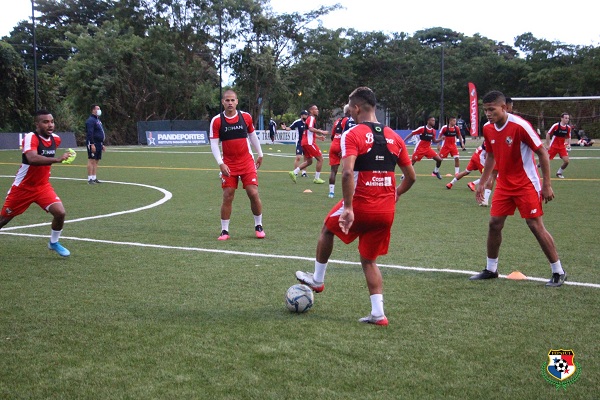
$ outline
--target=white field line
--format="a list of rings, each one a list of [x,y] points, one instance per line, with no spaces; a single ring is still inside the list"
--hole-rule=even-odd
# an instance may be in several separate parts
[[[133,242],[126,242],[61,236],[61,239],[88,242],[108,244],[172,250],[204,252],[246,256],[251,257],[274,258],[307,261],[315,261],[310,257],[243,252],[227,250],[177,246],[172,246]],[[164,197],[158,201],[146,206],[124,211],[101,215],[86,217],[65,221],[65,223],[79,222],[94,219],[103,218],[146,210],[160,205],[171,199],[172,195],[169,191],[158,187],[135,183],[108,181],[102,181],[108,183],[131,185],[145,187],[157,190],[163,193]],[[420,272],[435,272],[452,273],[468,275],[472,275],[480,271],[444,269],[405,266],[388,264],[377,264],[381,267]],[[17,236],[47,238],[47,235],[18,233],[6,232],[12,230],[50,225],[50,222],[46,223],[37,224],[0,229],[0,234]],[[600,284],[580,282],[566,281],[566,285],[600,288]],[[332,264],[359,265],[361,264],[358,262],[339,260],[328,260]],[[547,278],[527,277],[527,280],[543,282],[547,282]],[[86,179],[64,178],[52,178],[54,179],[77,180],[84,180]],[[504,279],[507,275],[498,275]]]
[[[240,255],[249,257],[272,258],[279,259],[296,260],[312,262],[315,258],[289,255],[265,254],[261,253],[234,251],[230,250],[201,248],[181,246],[173,246],[145,243],[103,240],[88,238],[79,238],[75,237],[61,236],[61,239],[97,243],[126,246],[149,248],[180,251],[188,251],[223,254],[234,255]],[[420,272],[441,273],[451,273],[468,275],[472,275],[480,271],[474,271],[417,267],[386,264],[377,264],[383,268],[389,268]],[[587,283],[583,282],[566,281],[564,285],[569,285],[596,288],[600,289],[600,284]],[[30,237],[47,238],[47,235],[4,232],[0,231],[0,234]],[[328,264],[361,265],[357,262],[331,259]],[[545,282],[548,280],[547,278],[527,277],[527,280]],[[502,278],[506,278],[506,275],[498,275]]]
[[[65,223],[70,223],[102,218],[106,218],[125,214],[138,212],[159,206],[172,198],[172,193],[164,189],[154,186],[136,183],[121,182],[115,181],[104,181],[103,179],[102,184],[107,183],[138,186],[153,189],[162,192],[164,196],[159,200],[151,204],[138,208],[111,213],[74,219],[65,221]],[[15,226],[2,228],[2,231],[6,231],[43,226],[51,225],[51,222],[45,222],[36,224],[20,226]],[[85,181],[87,179],[69,178],[62,178],[54,177],[50,179],[76,180]],[[1,177],[8,177],[6,176],[0,176]]]

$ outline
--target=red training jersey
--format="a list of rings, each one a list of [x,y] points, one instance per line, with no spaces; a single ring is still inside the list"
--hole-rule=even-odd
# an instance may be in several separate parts
[[[355,189],[353,197],[353,208],[359,209],[365,213],[394,212],[396,202],[396,184],[394,171],[354,171]],[[372,130],[368,125],[359,124],[349,129],[341,138],[342,158],[350,156],[359,156],[370,151],[374,143]],[[387,148],[397,159],[397,165],[402,166],[412,165],[405,143],[390,127],[384,127],[383,132],[387,142]]]
[[[456,147],[456,138],[462,138],[459,127],[455,125],[455,126],[451,127],[445,124],[440,130],[439,136],[445,136],[444,143],[444,147]]]
[[[333,127],[331,133],[332,137],[332,141],[340,140],[343,133],[346,130],[348,121],[348,117],[340,117],[334,122]]]
[[[534,152],[542,146],[541,140],[529,122],[509,112],[507,121],[503,127],[499,128],[489,122],[484,125],[483,130],[486,152],[494,155],[495,167],[498,171],[497,182],[497,190],[517,192],[524,188],[533,186],[539,193],[541,189],[541,181],[534,156]]]
[[[222,148],[223,157],[223,161],[230,169],[232,173],[243,172],[250,168],[254,168],[254,160],[250,145],[248,138],[248,134],[254,134],[255,131],[252,118],[250,114],[239,110],[234,117],[228,117],[223,113],[216,116],[211,120],[210,129],[210,139],[220,139]],[[243,129],[245,123],[246,135],[237,135],[231,139],[227,137],[229,131],[233,131],[238,132]],[[224,115],[225,122],[227,125],[225,133],[221,137],[221,115]],[[243,117],[244,123],[240,123],[239,115]]]
[[[304,146],[309,146],[315,144],[315,134],[309,130],[309,127],[315,128],[316,124],[316,120],[314,116],[310,115],[306,120],[305,122],[305,126],[304,133],[302,137],[302,140],[301,145]]]
[[[484,167],[487,152],[483,148],[482,146],[478,146],[476,150],[471,157],[470,162],[471,162],[476,166],[478,170],[482,171]]]
[[[424,142],[418,146],[421,148],[430,147],[432,141],[436,135],[436,130],[427,126],[421,126],[410,133],[419,136],[420,143]]]
[[[48,185],[51,172],[51,165],[30,165],[22,163],[15,177],[13,184],[13,186],[30,187]],[[40,141],[35,133],[31,132],[25,135],[22,144],[22,153],[24,154],[32,151],[38,153],[38,148],[41,148],[43,153],[45,148],[54,153],[57,149],[53,148],[51,137],[45,138],[41,135],[39,135]],[[60,145],[61,141],[60,137],[53,133],[51,136],[53,137],[56,148]],[[56,156],[53,154],[48,154],[51,156]]]
[[[567,125],[564,126],[557,122],[550,128],[548,132],[551,136],[550,143],[549,147],[554,147],[558,149],[564,148],[566,143],[567,138],[570,142],[571,136],[571,126]]]

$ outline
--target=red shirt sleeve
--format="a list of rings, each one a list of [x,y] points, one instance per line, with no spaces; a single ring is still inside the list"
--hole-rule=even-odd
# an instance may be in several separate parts
[[[251,133],[255,131],[254,125],[253,124],[253,120],[251,114],[244,112],[242,112],[242,115],[247,126],[248,133]]]

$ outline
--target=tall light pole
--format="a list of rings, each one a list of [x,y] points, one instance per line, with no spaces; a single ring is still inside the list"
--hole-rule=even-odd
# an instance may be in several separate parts
[[[219,13],[218,17],[219,21],[219,76],[220,80],[219,84],[220,88],[220,92],[219,101],[221,113],[223,111],[222,102],[221,104],[222,94],[222,14],[223,10],[222,5],[221,3],[219,6]]]
[[[32,23],[33,45],[33,49],[34,71],[34,92],[35,112],[37,112],[39,103],[38,92],[37,68],[37,50],[35,25],[34,6],[34,0],[31,0],[32,8]]]
[[[441,97],[440,102],[441,100],[440,109],[440,124],[439,128],[440,128],[445,124],[444,115],[444,43],[442,43],[441,48]]]

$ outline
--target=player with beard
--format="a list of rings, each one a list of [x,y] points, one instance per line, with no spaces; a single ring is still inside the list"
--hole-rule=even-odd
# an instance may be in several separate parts
[[[55,251],[61,256],[66,257],[70,255],[70,251],[61,245],[59,241],[65,221],[66,212],[62,202],[55,192],[49,181],[51,170],[51,165],[65,161],[73,155],[69,152],[65,152],[61,157],[56,157],[56,150],[61,143],[61,138],[54,133],[55,123],[52,114],[46,110],[38,110],[35,115],[36,130],[24,136],[22,150],[22,164],[9,191],[0,213],[0,229],[17,216],[25,212],[32,203],[36,203],[44,210],[52,215],[51,232],[50,240],[48,244],[49,249]]]
[[[347,103],[344,107],[344,116],[337,119],[334,123],[331,134],[332,140],[329,153],[329,163],[331,170],[329,180],[329,198],[333,198],[335,194],[335,187],[336,177],[341,161],[341,140],[342,134],[355,125],[354,121],[351,117]]]

